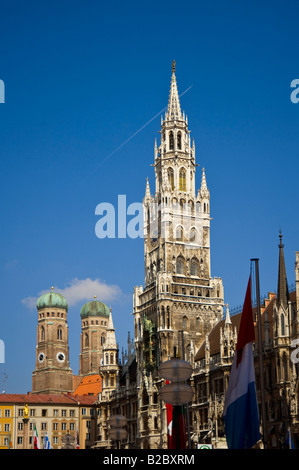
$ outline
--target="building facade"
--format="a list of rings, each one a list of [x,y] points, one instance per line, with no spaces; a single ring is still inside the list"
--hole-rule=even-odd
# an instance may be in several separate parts
[[[277,293],[269,292],[268,296],[261,305],[262,359],[262,372],[259,363],[257,309],[253,309],[255,324],[254,362],[255,366],[256,386],[260,417],[263,417],[262,402],[265,407],[265,426],[260,429],[264,440],[259,444],[269,449],[276,449],[285,448],[288,429],[290,428],[295,448],[299,447],[298,392],[298,355],[294,348],[298,343],[298,310],[299,274],[298,270],[299,252],[296,252],[295,274],[296,278],[296,289],[289,293],[284,258],[282,239],[280,234]],[[224,424],[222,419],[225,395],[228,384],[232,361],[236,345],[241,313],[231,316],[227,308],[226,317],[215,326],[207,337],[195,356],[193,383],[195,394],[195,400],[192,406],[192,429],[195,439],[221,447],[225,443]]]
[[[45,447],[46,439],[46,435],[49,440],[52,449],[76,448],[78,443],[81,449],[85,449],[94,444],[95,440],[96,422],[96,411],[94,407],[96,396],[91,396],[81,395],[71,396],[63,394],[2,394],[0,397],[0,449],[34,449],[34,439],[36,430],[41,450]]]

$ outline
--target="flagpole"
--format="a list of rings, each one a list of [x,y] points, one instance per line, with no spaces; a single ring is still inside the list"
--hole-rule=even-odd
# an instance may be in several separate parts
[[[189,406],[187,402],[186,407],[187,428],[188,438],[188,448],[191,449],[191,445],[190,430],[190,423],[189,410]],[[182,337],[182,348],[183,360],[185,360],[185,353],[184,336],[184,332],[182,329],[181,333]]]
[[[263,362],[262,339],[262,328],[261,321],[260,300],[259,277],[259,259],[251,259],[252,262],[255,262],[255,267],[256,289],[257,311],[258,336],[258,343],[259,361],[260,383],[261,410],[262,418],[262,431],[264,447],[265,449],[267,448],[266,429],[266,417],[265,402],[264,379],[264,366]]]

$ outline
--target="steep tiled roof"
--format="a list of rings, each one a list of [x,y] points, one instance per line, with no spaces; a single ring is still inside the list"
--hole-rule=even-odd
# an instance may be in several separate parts
[[[11,404],[15,404],[26,405],[24,404],[33,405],[83,405],[90,406],[97,400],[97,396],[93,395],[83,395],[75,394],[77,395],[54,394],[30,394],[32,393],[24,394],[4,394],[6,393],[0,395],[0,405],[4,403]]]
[[[29,404],[59,404],[70,405],[74,404],[74,400],[70,396],[63,394],[30,394],[32,393],[24,394],[4,394],[6,393],[0,395],[0,404],[6,402],[4,403]]]
[[[94,375],[85,376],[81,381],[73,393],[73,397],[75,395],[93,395],[95,396],[102,391],[102,379],[100,375],[98,374],[92,374]]]

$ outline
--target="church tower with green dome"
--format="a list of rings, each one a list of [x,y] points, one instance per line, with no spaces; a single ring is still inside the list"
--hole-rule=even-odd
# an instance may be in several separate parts
[[[61,294],[54,292],[53,287],[51,291],[39,297],[36,305],[38,313],[37,338],[36,355],[36,365],[32,377],[32,393],[67,393],[72,391],[73,385],[73,374],[69,364],[68,326],[67,322],[68,304],[65,298]]]
[[[84,376],[92,374],[98,374],[101,361],[103,358],[103,348],[105,345],[107,334],[107,328],[110,315],[110,309],[104,303],[96,300],[96,295],[93,300],[83,305],[80,312],[81,320],[81,350],[79,360],[79,375]]]

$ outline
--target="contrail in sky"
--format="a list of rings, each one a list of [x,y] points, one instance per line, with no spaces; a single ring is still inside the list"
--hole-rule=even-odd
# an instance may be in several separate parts
[[[86,179],[90,176],[106,161],[110,158],[117,152],[125,145],[130,141],[139,133],[146,127],[162,113],[166,110],[168,106],[166,106],[156,114],[129,137],[116,148],[106,157],[94,168],[94,170],[89,173],[90,174],[86,176]],[[190,90],[193,86],[194,85],[190,85],[181,95],[178,96],[180,97],[182,96]]]

